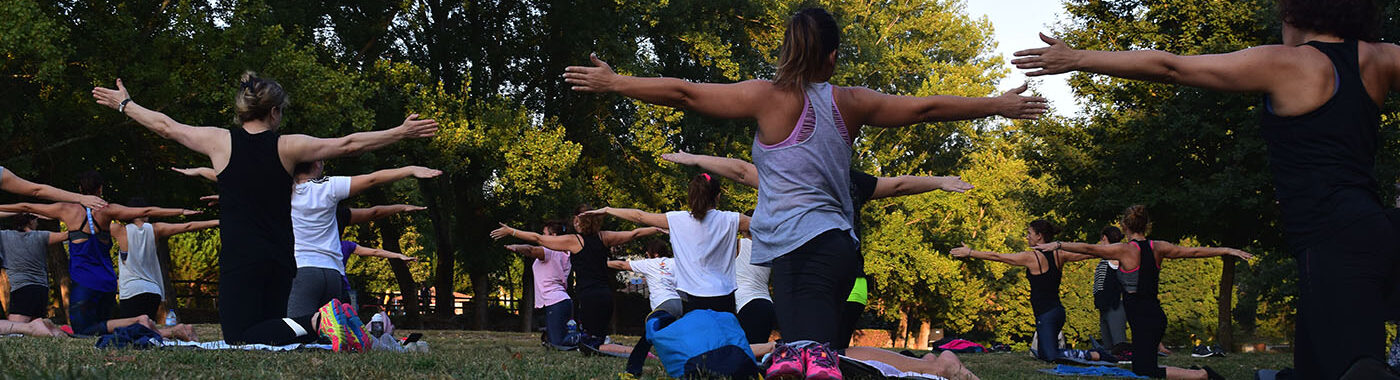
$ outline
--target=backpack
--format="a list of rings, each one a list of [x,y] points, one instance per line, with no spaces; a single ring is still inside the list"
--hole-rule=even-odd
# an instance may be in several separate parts
[[[645,322],[646,338],[652,343],[669,376],[677,378],[690,377],[713,378],[759,378],[760,372],[743,330],[734,314],[707,310],[694,310],[678,319],[663,311],[658,311],[651,314]]]

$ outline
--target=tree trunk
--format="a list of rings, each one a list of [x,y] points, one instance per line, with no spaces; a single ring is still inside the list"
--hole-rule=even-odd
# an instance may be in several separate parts
[[[477,330],[488,330],[489,326],[489,316],[492,294],[492,288],[488,273],[472,272],[470,276],[472,284],[473,295],[472,295],[475,318],[474,319],[473,328]]]
[[[405,327],[421,328],[417,283],[414,280],[406,262],[399,260],[388,260],[400,290],[402,304],[405,310],[405,318],[403,322]],[[391,221],[384,223],[375,222],[379,229],[383,249],[393,252],[402,252],[399,240],[402,235],[402,227],[400,223]]]
[[[918,335],[918,339],[913,346],[915,349],[926,350],[929,348],[929,343],[931,331],[931,322],[927,320],[921,321]]]
[[[898,316],[898,324],[893,341],[894,347],[899,348],[903,348],[908,347],[908,320],[907,315],[902,309]]]
[[[163,324],[165,320],[166,314],[176,306],[176,301],[171,273],[172,264],[169,243],[169,237],[162,237],[157,239],[157,253],[161,276],[164,299],[162,300],[163,310],[158,312],[156,324]]]
[[[453,296],[456,252],[452,239],[453,234],[449,215],[444,214],[443,210],[451,210],[450,205],[442,203],[440,199],[451,199],[450,191],[440,191],[439,187],[446,187],[450,189],[450,179],[445,178],[433,183],[425,183],[421,186],[428,204],[428,213],[433,229],[433,233],[437,247],[437,258],[434,270],[434,283],[435,293],[433,298],[436,316],[444,320],[452,318],[454,312],[453,305],[455,301]]]
[[[69,289],[68,256],[67,252],[59,245],[50,245],[48,250],[49,256],[48,267],[58,294],[58,309],[52,314],[56,323],[61,320],[70,325],[67,314]]]
[[[517,303],[522,321],[521,326],[522,332],[528,333],[533,332],[534,322],[534,311],[535,307],[534,300],[533,273],[532,266],[534,259],[522,257],[523,268],[522,272],[521,291],[521,295],[520,299]]]
[[[1235,348],[1233,336],[1233,318],[1232,305],[1233,287],[1236,259],[1230,256],[1222,256],[1223,264],[1221,277],[1219,281],[1218,309],[1217,344],[1227,351],[1234,352]]]

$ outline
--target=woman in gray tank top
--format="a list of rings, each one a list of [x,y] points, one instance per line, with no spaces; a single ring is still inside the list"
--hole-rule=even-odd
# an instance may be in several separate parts
[[[66,238],[66,234],[37,230],[37,217],[31,214],[0,212],[6,219],[6,230],[0,231],[0,260],[3,264],[10,282],[10,299],[7,319],[0,321],[0,335],[13,333],[38,336],[62,336],[63,332],[46,318],[49,296],[47,264],[47,245],[62,243]]]
[[[1014,118],[1036,118],[1047,109],[1043,98],[1020,95],[1025,86],[995,97],[971,98],[952,96],[919,97],[887,95],[864,88],[835,86],[825,83],[835,72],[840,30],[832,16],[824,10],[815,8],[799,11],[789,20],[774,79],[725,84],[693,83],[674,78],[643,78],[617,75],[605,62],[591,55],[593,66],[569,66],[563,76],[575,91],[615,93],[650,103],[692,110],[711,117],[757,120],[759,128],[753,145],[753,157],[760,176],[758,202],[753,221],[753,263],[772,266],[773,296],[785,340],[830,343],[838,335],[839,311],[863,265],[852,234],[853,211],[849,189],[850,147],[861,126],[900,127],[924,122],[962,120],[998,115]],[[769,376],[840,376],[829,362],[831,350],[803,343],[799,349],[776,349]],[[804,361],[800,357],[818,358]]]

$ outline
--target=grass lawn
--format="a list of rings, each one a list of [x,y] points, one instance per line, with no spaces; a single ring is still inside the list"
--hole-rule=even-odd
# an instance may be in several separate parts
[[[432,351],[428,353],[393,353],[339,354],[317,351],[273,353],[269,352],[209,351],[177,349],[150,351],[104,351],[93,348],[96,339],[36,338],[0,338],[0,378],[353,378],[587,379],[615,378],[625,365],[625,359],[585,357],[576,352],[559,352],[547,350],[538,345],[538,336],[533,334],[465,331],[431,330],[422,332]],[[1026,353],[963,354],[964,362],[983,379],[1053,379],[1058,377],[1039,374],[1036,369],[1051,367],[1030,358]],[[1255,368],[1277,368],[1287,365],[1291,356],[1286,354],[1236,354],[1225,358],[1195,359],[1184,353],[1177,353],[1162,362],[1176,366],[1210,365],[1231,379],[1251,379]],[[202,340],[217,340],[219,335],[217,325],[201,325],[197,328]],[[646,378],[654,378],[663,373],[654,361],[648,365]],[[623,338],[621,344],[636,340]]]

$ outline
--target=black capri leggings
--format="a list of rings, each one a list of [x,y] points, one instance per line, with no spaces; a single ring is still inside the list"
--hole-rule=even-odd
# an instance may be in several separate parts
[[[1132,333],[1132,346],[1133,358],[1132,369],[1135,374],[1155,378],[1166,378],[1166,369],[1158,365],[1157,349],[1165,333],[1167,322],[1166,316],[1158,300],[1154,299],[1140,299],[1134,294],[1126,294],[1123,303]]]
[[[610,332],[610,326],[613,310],[613,293],[611,289],[603,287],[588,289],[578,289],[574,299],[576,309],[575,316],[581,331],[595,337],[602,338],[607,336]]]

